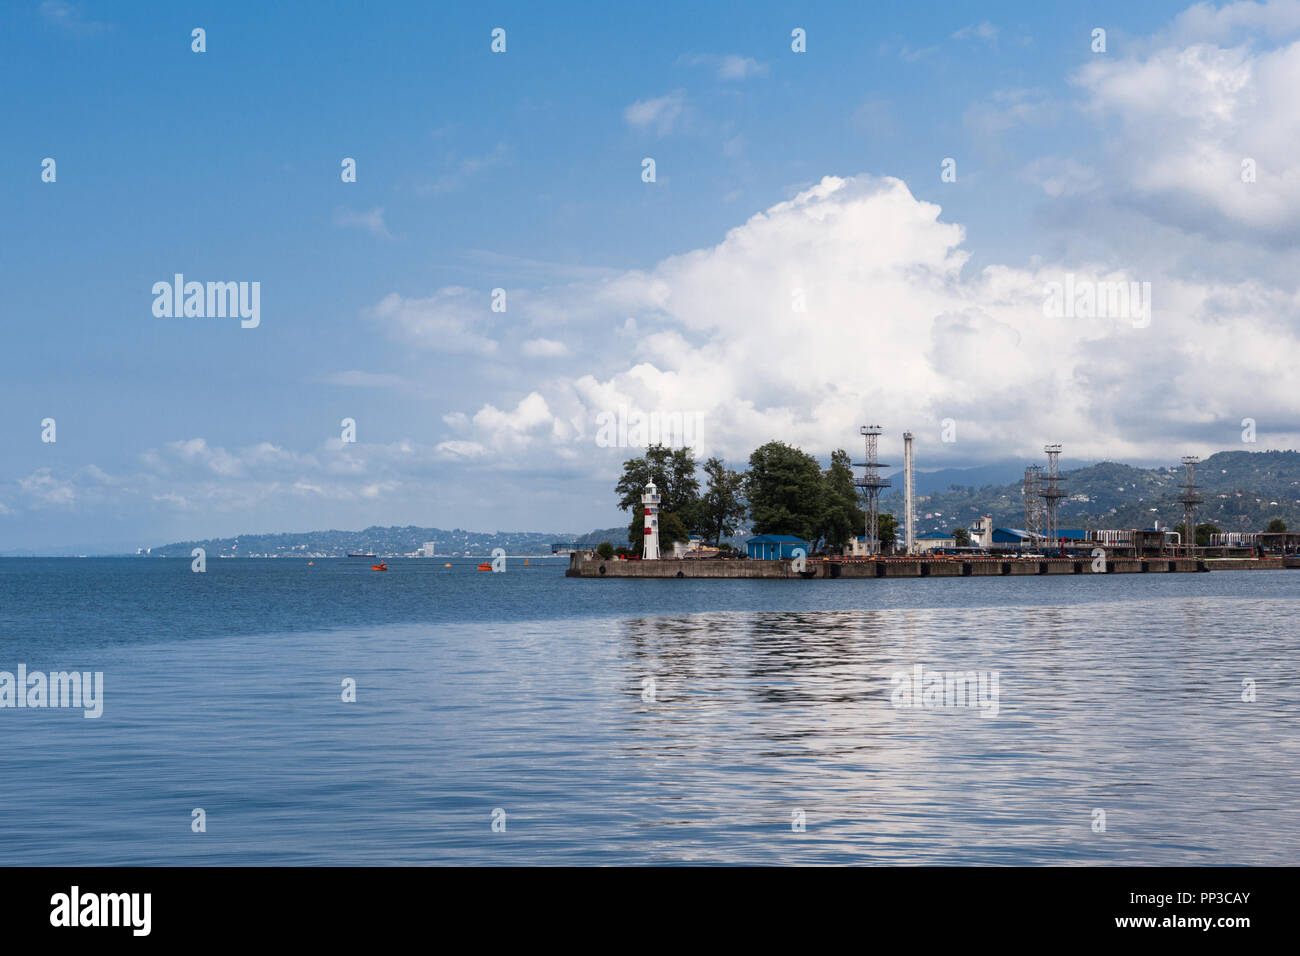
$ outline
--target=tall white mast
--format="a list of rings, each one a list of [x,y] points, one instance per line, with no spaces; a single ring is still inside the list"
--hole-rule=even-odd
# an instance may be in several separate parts
[[[910,431],[903,434],[904,442],[904,471],[905,545],[906,551],[909,555],[915,552],[914,506],[914,478],[913,435]]]

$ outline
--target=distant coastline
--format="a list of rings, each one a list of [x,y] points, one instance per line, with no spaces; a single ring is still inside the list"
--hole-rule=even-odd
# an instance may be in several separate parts
[[[512,556],[548,554],[555,543],[591,550],[605,540],[617,547],[628,543],[627,525],[586,532],[484,532],[409,526],[374,526],[358,531],[335,530],[239,535],[232,537],[199,539],[120,550],[61,545],[0,551],[0,557],[101,557],[133,555],[187,557],[198,546],[214,557],[332,557],[365,550],[387,558],[419,552],[425,543],[433,543],[435,556],[483,557],[499,546]],[[1220,451],[1201,462],[1198,474],[1205,500],[1197,516],[1225,531],[1260,530],[1273,518],[1281,518],[1291,527],[1300,528],[1300,452],[1292,450]],[[1168,522],[1178,515],[1176,473],[1169,468],[1140,468],[1113,462],[1103,462],[1063,472],[1071,497],[1061,503],[1062,520],[1079,527],[1149,527],[1154,519],[1162,517]],[[918,495],[918,532],[947,530],[968,524],[976,515],[991,515],[996,524],[1018,528],[1022,496],[1018,481],[976,487],[954,484]],[[882,511],[895,511],[902,505],[896,494],[881,498]],[[744,534],[731,538],[733,546],[743,546]]]
[[[411,526],[370,527],[357,531],[331,530],[294,533],[241,535],[233,537],[183,541],[142,549],[137,553],[151,557],[189,557],[194,548],[202,547],[209,557],[316,558],[344,558],[351,553],[372,554],[384,558],[419,557],[424,559],[486,557],[499,547],[509,556],[529,557],[551,556],[553,549],[566,552],[572,548],[593,548],[602,541],[626,538],[626,528],[596,530],[588,533],[486,532]]]

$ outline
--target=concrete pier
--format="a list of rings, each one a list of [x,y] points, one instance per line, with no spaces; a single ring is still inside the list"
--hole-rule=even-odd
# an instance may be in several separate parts
[[[1265,569],[1300,568],[1300,562],[1293,558],[1273,557],[1263,558],[1208,558],[1204,560],[1211,570]]]
[[[1222,559],[1181,558],[1107,559],[1104,571],[1095,570],[1092,558],[994,558],[962,557],[850,559],[807,559],[804,571],[795,571],[791,560],[663,559],[652,561],[603,559],[590,552],[573,552],[566,576],[575,577],[816,579],[863,578],[926,578],[1151,573],[1184,573],[1255,566],[1267,568],[1283,568],[1283,559]]]

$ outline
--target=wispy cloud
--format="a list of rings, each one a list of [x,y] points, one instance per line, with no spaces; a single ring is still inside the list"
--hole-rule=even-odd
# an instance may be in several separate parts
[[[769,72],[769,64],[751,58],[733,54],[688,54],[679,58],[678,63],[688,66],[704,66],[714,70],[718,79],[728,81],[741,80],[753,77],[767,76]]]
[[[1069,157],[1057,156],[1045,156],[1032,161],[1021,171],[1025,178],[1039,187],[1048,196],[1054,198],[1076,195],[1089,192],[1101,185],[1101,180],[1096,170]]]
[[[41,16],[47,23],[76,34],[85,35],[103,32],[113,29],[111,24],[90,20],[85,17],[77,7],[65,0],[43,0],[38,9]]]
[[[986,21],[965,26],[951,35],[953,39],[973,39],[982,41],[991,45],[996,46],[999,35],[999,28]]]
[[[393,292],[363,312],[364,317],[379,324],[395,339],[408,345],[440,352],[457,352],[490,355],[497,351],[497,343],[477,330],[483,325],[483,317],[488,308],[486,299],[478,298],[472,290],[460,287],[444,287],[431,296],[423,299],[406,298]]]
[[[962,113],[962,120],[982,148],[996,152],[1000,149],[1002,135],[1018,128],[1048,124],[1061,118],[1064,111],[1060,104],[1051,99],[1044,90],[1009,88],[994,91],[988,99],[973,103]]]
[[[37,470],[27,477],[18,479],[18,485],[35,506],[65,506],[74,504],[78,497],[75,484],[68,480],[56,478],[48,466]]]
[[[357,370],[346,370],[328,374],[319,379],[320,383],[348,387],[377,388],[407,388],[412,384],[402,377],[391,373],[374,373]]]
[[[685,93],[681,89],[665,96],[643,100],[639,100],[624,109],[624,119],[632,127],[638,129],[653,129],[661,136],[670,132],[682,117],[685,109]]]
[[[554,262],[540,259],[507,255],[486,250],[472,249],[465,252],[462,257],[470,265],[439,263],[441,268],[454,268],[483,275],[513,279],[538,279],[555,281],[573,279],[591,279],[610,278],[621,274],[621,270],[611,267]]]
[[[385,223],[383,207],[377,207],[368,211],[358,212],[343,208],[336,210],[333,221],[336,226],[361,228],[378,237],[385,238],[393,238]]]
[[[522,347],[523,354],[530,357],[562,357],[570,354],[566,344],[555,340],[543,338],[537,338],[525,342]]]
[[[894,37],[881,42],[878,47],[877,51],[880,56],[895,55],[901,60],[910,63],[917,62],[932,56],[938,52],[938,46],[931,46],[920,48],[916,48]]]
[[[486,170],[509,164],[513,154],[510,147],[503,142],[498,142],[493,148],[484,154],[463,156],[453,153],[447,154],[444,158],[444,171],[431,181],[421,184],[415,188],[420,195],[436,195],[456,190],[472,178]]]

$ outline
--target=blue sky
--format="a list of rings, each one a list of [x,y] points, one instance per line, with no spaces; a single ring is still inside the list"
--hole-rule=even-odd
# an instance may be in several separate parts
[[[1296,62],[1297,4],[902,4],[486,4],[120,4],[52,1],[6,4],[0,14],[2,336],[0,350],[0,549],[97,551],[244,532],[403,524],[556,531],[619,523],[611,486],[628,449],[600,447],[593,419],[622,405],[703,413],[710,451],[739,465],[757,443],[779,437],[824,456],[872,417],[896,434],[912,427],[923,466],[953,468],[1033,454],[1046,441],[1063,441],[1067,456],[1167,463],[1182,453],[1240,446],[1241,418],[1258,418],[1261,447],[1292,447],[1298,428],[1294,399],[1255,388],[1261,366],[1294,346],[1296,158],[1284,140],[1298,108],[1280,93]],[[1155,321],[1043,339],[1041,310],[1024,308],[1054,271],[1152,281]],[[151,286],[179,272],[196,281],[260,281],[261,323],[153,316]],[[792,319],[786,293],[761,288],[787,262],[812,305]],[[1259,189],[1242,197],[1235,176],[1236,156],[1260,155]],[[1209,390],[1191,379],[1200,362],[1227,373]],[[357,420],[357,443],[338,442],[343,417]],[[340,181],[342,158],[357,159],[357,183]],[[1107,29],[1106,53],[1090,50],[1093,28]],[[506,29],[506,53],[489,50],[494,27]],[[206,30],[206,53],[191,52],[192,28]],[[57,442],[40,441],[44,418],[57,420]],[[492,289],[506,289],[506,312],[490,311]],[[790,50],[794,27],[807,31],[807,52]],[[41,182],[43,158],[56,159],[56,182]],[[942,419],[956,421],[957,441],[939,440]],[[656,182],[642,182],[642,158],[655,159]],[[956,159],[956,182],[939,178],[946,157]]]

